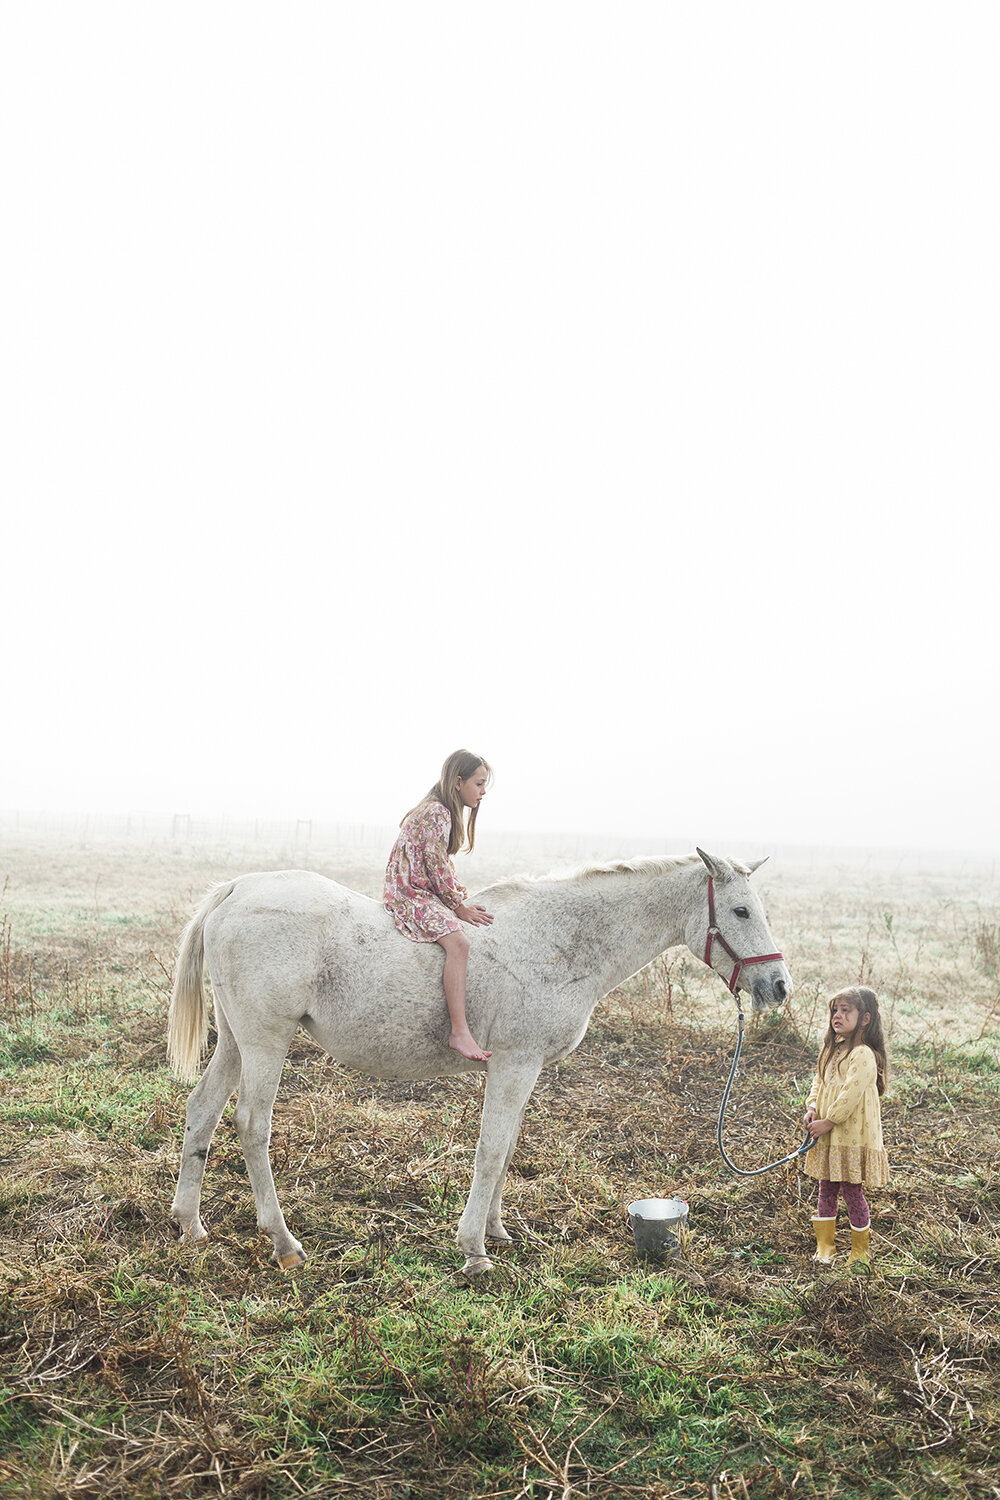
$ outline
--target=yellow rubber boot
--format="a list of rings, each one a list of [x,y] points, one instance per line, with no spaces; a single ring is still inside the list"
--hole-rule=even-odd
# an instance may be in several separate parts
[[[811,1220],[816,1238],[817,1250],[812,1259],[816,1262],[825,1265],[831,1264],[835,1256],[835,1240],[836,1218],[817,1218]]]
[[[869,1240],[870,1226],[861,1230],[855,1229],[852,1225],[852,1245],[847,1264],[850,1268],[854,1263],[867,1265],[869,1261]]]

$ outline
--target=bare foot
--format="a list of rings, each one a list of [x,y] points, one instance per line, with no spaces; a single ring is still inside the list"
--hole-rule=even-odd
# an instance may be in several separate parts
[[[449,1039],[449,1046],[456,1050],[463,1056],[471,1060],[486,1060],[491,1056],[491,1052],[482,1050],[467,1028],[463,1031],[452,1033]]]

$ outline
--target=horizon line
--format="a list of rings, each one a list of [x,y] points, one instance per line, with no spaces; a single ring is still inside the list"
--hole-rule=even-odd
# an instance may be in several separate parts
[[[207,837],[206,825],[233,832],[253,828],[255,832],[273,832],[276,825],[284,826],[295,842],[299,841],[298,829],[309,830],[304,842],[313,842],[313,832],[333,828],[358,831],[370,837],[393,834],[398,824],[358,818],[280,814],[215,813],[133,808],[129,810],[98,811],[75,807],[37,808],[0,808],[0,832],[11,819],[18,828],[22,819],[42,825],[69,820],[86,825],[123,824],[122,833],[131,834],[131,822],[157,821],[175,837],[192,837],[196,828],[201,842]],[[777,851],[812,853],[820,850],[872,855],[936,855],[997,860],[1000,850],[987,846],[971,847],[958,844],[909,844],[813,837],[806,839],[736,835],[731,842]],[[697,839],[575,828],[527,829],[492,825],[479,831],[480,847],[492,836],[529,843],[594,841],[604,843],[638,841],[664,853],[693,852],[699,844],[717,846],[708,852],[731,853],[718,847],[722,835],[711,834]]]

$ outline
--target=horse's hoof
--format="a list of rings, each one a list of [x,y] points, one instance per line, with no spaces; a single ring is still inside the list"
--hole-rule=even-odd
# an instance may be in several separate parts
[[[486,1239],[492,1242],[507,1245],[513,1244],[512,1238],[503,1225],[501,1224],[491,1229],[488,1228],[486,1232]]]
[[[475,1277],[494,1270],[493,1263],[486,1255],[468,1257],[463,1267],[463,1274],[467,1277]]]
[[[305,1263],[306,1259],[304,1252],[291,1252],[278,1258],[278,1264],[283,1271],[288,1271],[297,1269]]]
[[[171,1225],[171,1233],[178,1243],[198,1249],[203,1248],[208,1244],[210,1237],[207,1231],[203,1229],[200,1235],[195,1235],[189,1230],[183,1230],[177,1223]]]

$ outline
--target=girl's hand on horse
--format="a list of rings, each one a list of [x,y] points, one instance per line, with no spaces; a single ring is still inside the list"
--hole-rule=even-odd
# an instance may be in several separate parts
[[[833,1130],[835,1124],[831,1121],[826,1119],[814,1119],[808,1125],[809,1132],[815,1139]]]
[[[459,919],[472,925],[490,925],[493,921],[493,917],[481,906],[477,904],[465,904],[456,909],[456,915]]]

